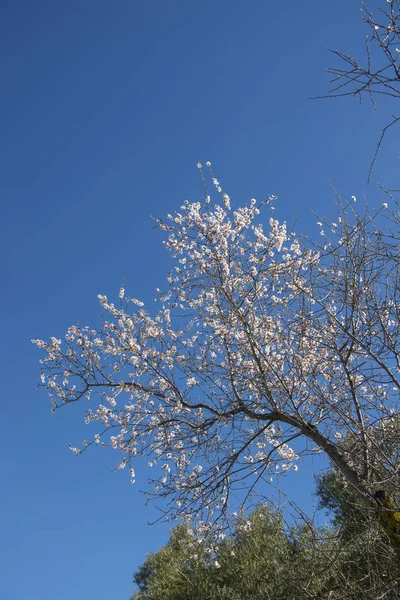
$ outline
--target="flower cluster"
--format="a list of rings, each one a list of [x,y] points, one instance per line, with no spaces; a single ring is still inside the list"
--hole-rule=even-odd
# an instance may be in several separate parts
[[[64,340],[34,341],[44,352],[42,382],[48,389],[54,410],[63,404],[87,400],[86,422],[100,427],[78,453],[95,444],[110,446],[123,454],[118,469],[128,466],[133,483],[136,478],[133,463],[144,456],[154,475],[150,479],[154,495],[166,499],[171,517],[188,516],[194,511],[203,516],[204,529],[227,517],[231,509],[274,475],[298,469],[298,459],[317,446],[342,468],[344,459],[337,446],[348,429],[366,437],[372,414],[375,421],[387,417],[390,410],[397,410],[397,345],[399,333],[397,285],[387,286],[387,280],[397,281],[396,262],[376,258],[377,244],[384,242],[371,232],[367,246],[365,225],[351,225],[344,211],[337,222],[328,225],[333,237],[315,245],[301,241],[275,218],[273,210],[266,227],[258,221],[262,205],[273,205],[274,197],[258,205],[255,200],[235,210],[215,177],[213,181],[222,201],[212,206],[208,195],[203,202],[184,203],[178,212],[157,224],[167,235],[165,245],[175,260],[166,291],[157,290],[159,308],[153,315],[140,300],[127,297],[122,286],[119,307],[99,295],[100,305],[108,316],[100,330],[76,326],[69,328]]]

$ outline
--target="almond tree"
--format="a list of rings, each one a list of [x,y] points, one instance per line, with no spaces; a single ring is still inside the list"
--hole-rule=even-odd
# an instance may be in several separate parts
[[[342,62],[342,68],[334,67],[328,69],[329,74],[333,75],[332,81],[331,96],[347,96],[358,97],[361,102],[365,94],[374,104],[376,96],[388,96],[396,99],[400,99],[400,59],[399,54],[400,32],[400,0],[387,0],[384,5],[376,9],[375,14],[362,2],[361,7],[362,18],[369,30],[369,34],[366,40],[366,59],[363,64],[350,54],[331,50]]]
[[[362,1],[361,6],[362,17],[368,28],[369,33],[366,38],[366,53],[364,61],[360,61],[351,54],[335,50],[330,51],[341,60],[341,66],[328,68],[328,72],[332,76],[331,81],[332,86],[327,97],[357,97],[361,103],[366,96],[376,109],[376,99],[383,96],[398,100],[400,96],[400,0],[386,0],[383,6],[378,7],[374,14]],[[391,119],[382,131],[369,171],[368,181],[370,180],[371,174],[384,138],[388,130],[400,120],[400,116],[392,114]]]
[[[42,382],[49,391],[54,409],[80,401],[86,405],[86,423],[97,423],[97,432],[76,453],[95,444],[110,446],[123,454],[118,468],[128,467],[134,483],[136,461],[147,461],[152,473],[148,494],[161,499],[165,518],[184,518],[196,513],[200,519],[199,536],[217,524],[217,533],[238,506],[249,506],[256,494],[266,494],[273,475],[297,470],[300,463],[317,450],[324,453],[366,506],[376,506],[372,495],[378,489],[398,486],[397,449],[375,441],[374,430],[393,430],[399,410],[399,286],[398,207],[394,200],[375,211],[355,212],[353,199],[347,204],[337,200],[337,221],[320,220],[318,244],[299,238],[274,216],[274,198],[232,210],[229,197],[212,174],[220,199],[214,206],[208,194],[201,202],[185,203],[179,211],[157,224],[166,235],[165,245],[176,263],[168,276],[166,290],[157,290],[159,307],[154,313],[120,289],[118,306],[103,296],[98,296],[106,317],[100,329],[72,326],[63,339],[33,340],[44,352]],[[354,455],[340,442],[350,435],[358,437],[363,451]],[[265,226],[260,211],[269,207],[270,213]]]

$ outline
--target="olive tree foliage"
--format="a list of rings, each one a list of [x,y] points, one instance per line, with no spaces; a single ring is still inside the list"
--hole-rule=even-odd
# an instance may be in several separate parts
[[[385,513],[379,507],[375,514],[367,510],[361,504],[353,488],[347,485],[342,476],[335,468],[318,477],[317,493],[320,500],[320,508],[328,509],[329,513],[333,513],[332,534],[335,538],[334,549],[329,555],[327,563],[330,574],[330,584],[339,594],[341,585],[336,573],[343,575],[342,597],[351,598],[385,598],[396,599],[400,598],[400,568],[399,555],[400,529],[398,522],[400,515],[398,511],[399,501],[398,491],[396,500]],[[334,563],[335,573],[330,569]],[[380,516],[381,523],[376,519]]]
[[[194,542],[188,527],[181,525],[171,531],[169,542],[155,553],[150,553],[134,575],[134,580],[138,589],[131,600],[193,600],[206,598],[210,600],[246,600],[250,598],[266,600],[314,599],[325,600],[359,600],[363,598],[385,598],[396,600],[400,599],[400,565],[396,554],[387,543],[384,533],[371,513],[359,504],[353,488],[346,486],[340,474],[334,468],[319,478],[317,491],[321,507],[334,512],[334,520],[330,527],[317,527],[309,520],[288,526],[281,513],[266,506],[259,506],[252,514],[236,519],[233,534],[218,540],[213,553],[208,552],[201,543]]]
[[[368,432],[371,445],[379,450],[371,460],[374,481],[380,484],[381,488],[376,490],[374,495],[378,509],[375,515],[368,512],[358,496],[343,476],[335,467],[317,478],[317,489],[321,506],[333,512],[333,524],[340,528],[340,538],[348,540],[372,527],[372,521],[379,517],[382,527],[381,538],[388,540],[400,558],[400,489],[398,483],[398,479],[391,476],[391,465],[396,465],[397,472],[400,464],[399,448],[400,432],[399,416],[397,415],[388,420],[383,419]],[[358,435],[348,434],[341,445],[342,451],[345,455],[350,456],[359,473],[363,472],[364,450],[362,439]]]
[[[193,552],[188,554],[188,547],[194,543],[187,527],[181,525],[171,531],[169,542],[155,553],[148,554],[145,562],[133,576],[138,589],[131,600],[238,600],[261,599],[286,600],[302,598],[329,597],[324,595],[317,595],[328,585],[332,588],[331,581],[334,568],[328,569],[328,552],[334,547],[334,539],[325,537],[322,545],[320,537],[324,532],[304,526],[285,531],[282,515],[261,505],[251,515],[237,520],[232,535],[218,541],[212,554],[206,552],[203,545],[196,544]]]
[[[399,559],[400,527],[400,519],[398,495],[395,502],[380,506],[374,514],[361,505],[353,489],[349,487],[337,471],[331,470],[318,479],[318,493],[320,497],[320,508],[326,508],[329,512],[333,512],[332,531],[331,535],[335,538],[327,563],[335,562],[337,569],[343,576],[344,589],[350,588],[358,593],[354,597],[379,597],[400,598],[400,564]],[[337,585],[341,584],[335,574],[331,573],[332,579]]]
[[[179,211],[156,223],[166,236],[165,245],[176,263],[167,278],[166,290],[157,290],[159,310],[149,311],[140,300],[128,297],[121,288],[117,305],[99,295],[104,318],[101,328],[71,326],[64,339],[33,340],[46,353],[42,361],[42,381],[49,391],[54,410],[81,401],[86,407],[86,422],[97,426],[94,436],[73,451],[80,453],[94,444],[110,446],[122,453],[118,468],[128,467],[134,483],[136,461],[148,463],[150,472],[148,494],[161,500],[165,518],[187,518],[196,513],[200,520],[198,535],[206,534],[217,523],[216,534],[238,506],[249,506],[267,491],[273,475],[297,470],[302,460],[317,451],[324,453],[366,506],[374,505],[374,490],[398,485],[398,462],[371,434],[379,424],[390,427],[399,412],[399,232],[400,211],[394,199],[375,210],[355,211],[354,198],[347,203],[337,200],[337,219],[319,221],[318,243],[302,239],[275,218],[273,197],[259,204],[255,200],[235,210],[211,171],[220,198],[215,204],[207,193],[201,202],[185,202]],[[362,450],[355,456],[342,448],[340,441],[350,434],[358,437]],[[385,464],[384,476],[378,467]]]

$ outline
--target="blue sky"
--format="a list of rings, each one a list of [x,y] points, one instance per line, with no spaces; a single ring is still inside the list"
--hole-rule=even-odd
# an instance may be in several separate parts
[[[277,217],[292,222],[300,210],[300,228],[317,233],[311,210],[331,215],[333,195],[328,178],[343,196],[365,194],[372,206],[382,200],[376,181],[392,186],[399,159],[393,132],[385,144],[370,186],[366,185],[368,168],[381,128],[386,124],[391,106],[383,103],[376,113],[367,105],[360,110],[356,101],[309,101],[308,97],[328,91],[325,68],[333,62],[326,50],[327,46],[362,54],[366,31],[359,16],[359,0],[284,2],[209,0],[198,2],[178,0],[119,1],[85,0],[73,3],[45,0],[39,2],[2,0],[0,7],[0,75],[3,89],[0,101],[0,170],[2,282],[1,311],[3,318],[0,361],[2,389],[0,560],[1,567],[0,600],[128,599],[132,591],[132,573],[145,557],[168,539],[168,526],[146,524],[157,516],[123,472],[111,473],[118,456],[103,449],[75,459],[67,444],[77,445],[87,436],[79,405],[52,415],[45,391],[33,392],[38,379],[40,352],[30,344],[30,338],[62,337],[69,324],[95,324],[99,318],[98,292],[114,298],[125,275],[127,293],[150,303],[156,287],[163,287],[170,260],[148,215],[160,217],[178,208],[184,199],[199,200],[203,190],[195,163],[209,159],[234,205],[273,193],[279,196]],[[302,503],[310,504],[310,484],[304,485],[300,470],[288,486]],[[145,473],[138,473],[138,487],[146,488]]]

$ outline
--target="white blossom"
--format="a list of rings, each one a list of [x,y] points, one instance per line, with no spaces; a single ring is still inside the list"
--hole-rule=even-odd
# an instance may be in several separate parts
[[[156,308],[147,308],[142,301],[126,296],[124,286],[119,291],[120,302],[114,304],[104,295],[98,295],[103,319],[100,330],[77,325],[70,327],[63,339],[32,340],[43,353],[40,382],[47,386],[53,410],[70,403],[86,403],[85,421],[90,433],[82,451],[94,444],[114,448],[120,456],[117,469],[128,467],[132,484],[136,478],[132,465],[138,459],[151,468],[152,493],[165,501],[171,517],[189,518],[194,512],[203,523],[195,527],[200,538],[206,541],[214,524],[241,513],[239,489],[251,489],[256,482],[262,490],[281,477],[297,477],[299,459],[323,451],[332,460],[345,456],[340,450],[348,435],[369,436],[372,426],[398,413],[399,374],[397,366],[400,331],[398,325],[400,302],[397,281],[400,276],[397,233],[400,218],[395,211],[376,211],[367,219],[358,219],[353,209],[340,207],[335,222],[324,218],[316,224],[325,240],[312,243],[288,230],[286,222],[275,218],[273,197],[258,205],[255,199],[231,210],[230,199],[211,172],[214,187],[222,194],[214,206],[208,196],[201,202],[186,202],[160,226],[173,263],[164,290],[157,288]],[[392,237],[379,236],[380,221],[387,222]],[[243,532],[250,531],[251,521],[242,521]],[[355,469],[350,457],[345,477]],[[270,214],[259,213],[265,203]]]

